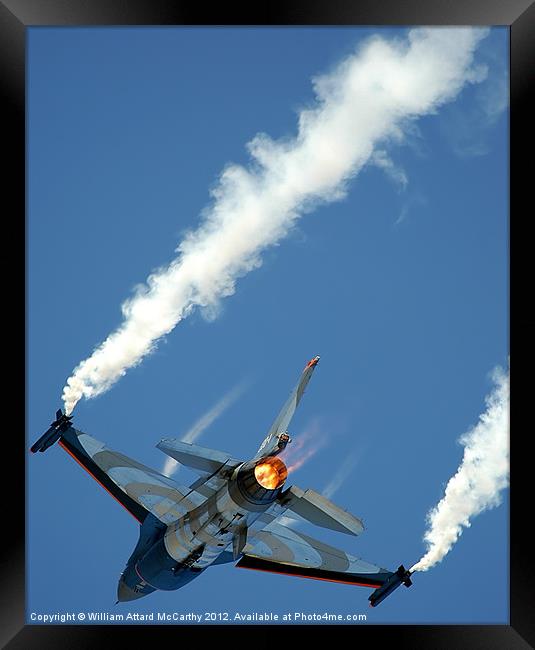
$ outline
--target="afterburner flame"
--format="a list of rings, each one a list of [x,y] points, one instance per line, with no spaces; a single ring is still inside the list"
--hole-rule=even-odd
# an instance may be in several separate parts
[[[288,471],[284,463],[277,457],[270,457],[255,466],[254,472],[257,482],[266,489],[274,490],[281,486],[285,481],[288,475]]]

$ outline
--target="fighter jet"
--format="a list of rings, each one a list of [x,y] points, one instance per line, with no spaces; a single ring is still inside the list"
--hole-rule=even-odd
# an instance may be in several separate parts
[[[292,442],[287,429],[319,360],[317,355],[305,367],[298,382],[253,458],[245,462],[224,452],[186,443],[174,438],[161,440],[156,447],[179,463],[194,470],[200,477],[189,486],[180,485],[157,471],[108,448],[101,442],[72,426],[71,418],[58,411],[56,420],[31,450],[44,451],[56,441],[140,523],[139,539],[119,580],[117,594],[118,602],[136,600],[157,590],[172,591],[181,588],[213,565],[236,563],[235,567],[362,586],[376,589],[369,598],[371,606],[375,606],[402,584],[410,586],[410,572],[401,567],[394,573],[315,539],[283,523],[292,513],[320,527],[358,536],[364,529],[361,521],[312,489],[304,490],[296,486],[286,487],[288,469],[279,454]]]

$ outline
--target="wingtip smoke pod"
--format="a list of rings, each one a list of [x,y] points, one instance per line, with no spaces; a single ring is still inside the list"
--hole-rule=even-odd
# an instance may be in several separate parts
[[[69,416],[64,413],[59,408],[56,413],[56,420],[52,422],[48,430],[34,443],[30,449],[31,453],[43,452],[58,441],[62,434],[71,427],[72,416]]]
[[[403,565],[400,565],[395,573],[393,573],[390,577],[381,587],[377,589],[369,596],[370,606],[375,607],[379,604],[402,584],[403,584],[408,588],[413,584],[410,578],[411,574],[410,570],[406,570]]]

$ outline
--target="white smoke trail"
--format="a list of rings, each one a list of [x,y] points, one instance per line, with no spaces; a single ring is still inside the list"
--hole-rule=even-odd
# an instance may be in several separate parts
[[[288,473],[294,472],[299,469],[306,463],[322,448],[326,445],[328,440],[318,418],[315,418],[308,423],[302,433],[292,439],[292,441],[283,451],[280,456],[287,467]]]
[[[494,371],[493,378],[496,385],[492,393],[486,397],[487,410],[480,416],[478,424],[460,438],[460,442],[465,446],[463,459],[456,473],[447,484],[444,497],[427,515],[429,527],[424,536],[428,549],[426,553],[410,570],[415,571],[426,571],[442,560],[451,549],[461,534],[463,527],[469,527],[471,518],[485,510],[499,505],[501,501],[500,491],[508,486],[509,468],[509,373],[499,368]]]
[[[332,498],[351,474],[358,460],[358,455],[354,453],[349,455],[339,468],[331,480],[321,493],[328,499]]]
[[[370,163],[382,169],[401,190],[405,190],[408,184],[408,179],[405,171],[399,166],[395,165],[392,160],[384,150],[376,150],[370,159]]]
[[[359,51],[345,59],[329,74],[313,79],[317,105],[300,111],[296,138],[274,142],[265,134],[258,134],[247,146],[253,159],[249,169],[236,165],[227,165],[213,194],[214,202],[204,213],[204,220],[198,229],[186,236],[177,248],[178,256],[169,266],[153,273],[135,295],[122,305],[123,323],[76,368],[62,391],[66,414],[70,414],[82,396],[89,398],[102,393],[153,350],[158,340],[169,332],[197,306],[210,310],[216,309],[220,299],[234,292],[236,279],[260,265],[262,250],[282,240],[302,214],[312,210],[318,202],[338,200],[345,196],[347,182],[367,163],[378,145],[383,149],[389,139],[400,139],[411,120],[436,111],[439,106],[453,99],[467,82],[481,81],[486,71],[472,66],[474,50],[489,30],[468,28],[420,28],[409,30],[407,39],[388,41],[378,37],[369,40]]]
[[[211,408],[201,416],[181,438],[182,441],[191,444],[195,442],[209,426],[225,412],[243,393],[248,384],[244,381],[237,385],[228,392]],[[175,472],[179,464],[176,460],[168,457],[163,468],[162,473],[168,476]]]

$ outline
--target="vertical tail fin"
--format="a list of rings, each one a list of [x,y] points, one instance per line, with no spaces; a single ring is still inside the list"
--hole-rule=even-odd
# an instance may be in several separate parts
[[[286,433],[289,424],[298,406],[314,370],[319,361],[320,357],[316,356],[309,361],[305,367],[297,384],[275,420],[267,436],[258,450],[255,458],[266,456],[281,451],[290,440]]]

